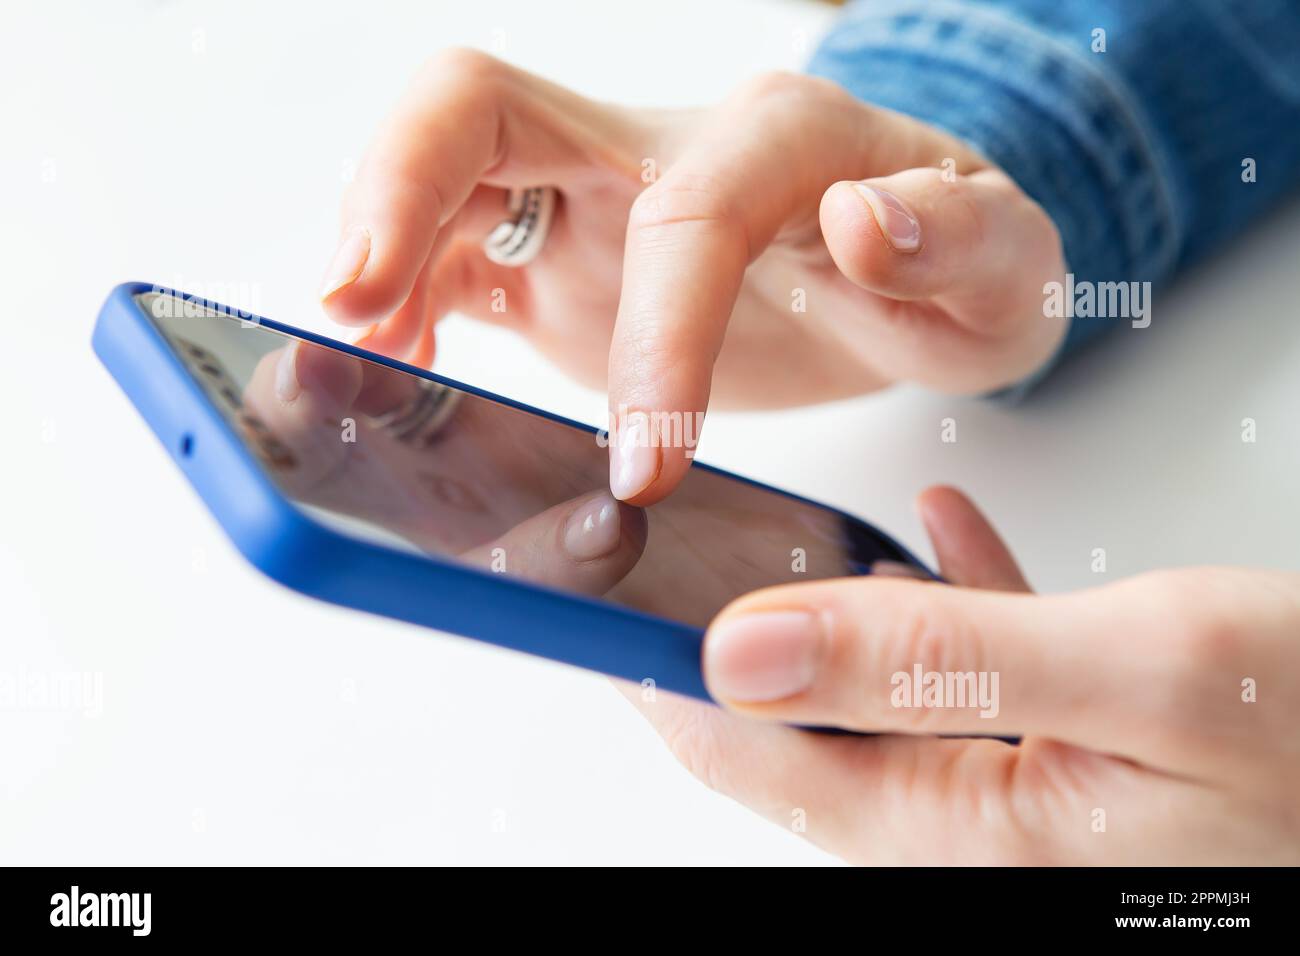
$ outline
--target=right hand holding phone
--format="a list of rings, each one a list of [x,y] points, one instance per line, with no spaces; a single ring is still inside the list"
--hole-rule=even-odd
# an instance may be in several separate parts
[[[1234,568],[1200,568],[1157,572],[1070,594],[1034,596],[998,535],[968,500],[951,488],[925,492],[919,505],[945,577],[956,586],[873,576],[767,588],[736,600],[715,619],[706,636],[703,660],[708,689],[726,710],[660,694],[648,701],[637,686],[625,691],[687,767],[706,784],[849,861],[868,864],[1051,865],[1296,865],[1300,856],[1300,574]],[[832,726],[882,734],[874,737],[822,735],[794,729],[788,724]],[[992,695],[953,699],[946,694],[970,673]],[[972,734],[1023,738],[1018,747],[993,739],[951,739]]]

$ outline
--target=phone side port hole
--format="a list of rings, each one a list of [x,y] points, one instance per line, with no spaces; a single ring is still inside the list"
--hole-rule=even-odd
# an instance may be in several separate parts
[[[192,456],[194,445],[194,437],[189,433],[185,433],[181,438],[179,446],[179,452],[182,458],[188,458]]]

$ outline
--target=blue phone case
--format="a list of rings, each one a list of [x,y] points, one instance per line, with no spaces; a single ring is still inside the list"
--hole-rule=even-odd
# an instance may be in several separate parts
[[[100,312],[93,334],[93,349],[162,442],[242,554],[269,577],[301,593],[333,603],[454,633],[637,682],[653,680],[656,687],[708,701],[700,660],[702,629],[604,601],[493,573],[433,555],[417,555],[352,537],[315,521],[282,494],[134,298],[144,292],[170,294],[204,307],[243,317],[237,310],[171,289],[143,283],[125,283],[112,290]],[[434,381],[591,433],[596,429],[353,346],[255,316],[247,321]],[[693,465],[799,501],[805,499],[699,463]],[[870,529],[926,573],[932,574],[889,535]]]

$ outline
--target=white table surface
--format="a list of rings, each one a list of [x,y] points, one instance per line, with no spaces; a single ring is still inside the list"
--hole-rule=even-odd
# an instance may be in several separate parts
[[[89,673],[102,689],[101,706],[41,706],[27,694],[0,701],[0,863],[91,864],[286,862],[824,863],[831,858],[695,783],[603,678],[300,598],[262,578],[239,557],[89,349],[90,327],[105,292],[127,278],[170,284],[329,333],[314,294],[335,235],[338,196],[376,124],[424,56],[447,44],[480,46],[596,97],[651,106],[708,103],[760,69],[797,66],[834,12],[802,2],[516,3],[269,4],[177,2],[6,4],[0,31],[0,267],[6,294],[0,492],[0,675],[15,683]],[[929,556],[909,499],[929,483],[955,482],[971,491],[1000,523],[1040,588],[1080,588],[1159,566],[1228,562],[1300,569],[1300,270],[1300,207],[1291,204],[1156,303],[1151,329],[1121,334],[1072,363],[1020,408],[910,390],[785,414],[713,415],[699,457],[840,506],[880,523]],[[571,384],[509,334],[451,318],[440,341],[439,371],[581,419],[600,421],[605,399]],[[958,442],[940,442],[940,420],[957,419]],[[1258,442],[1241,442],[1241,419],[1257,420]],[[1091,571],[1093,548],[1106,548],[1108,572]]]

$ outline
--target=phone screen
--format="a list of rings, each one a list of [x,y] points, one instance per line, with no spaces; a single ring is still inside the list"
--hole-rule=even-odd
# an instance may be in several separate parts
[[[643,509],[622,504],[608,493],[608,447],[592,432],[306,340],[166,294],[146,293],[136,299],[282,493],[315,518],[345,533],[388,546],[449,558],[702,627],[735,596],[772,584],[866,573],[876,561],[911,563],[895,545],[862,523],[837,512],[701,467],[693,466],[670,498]]]

